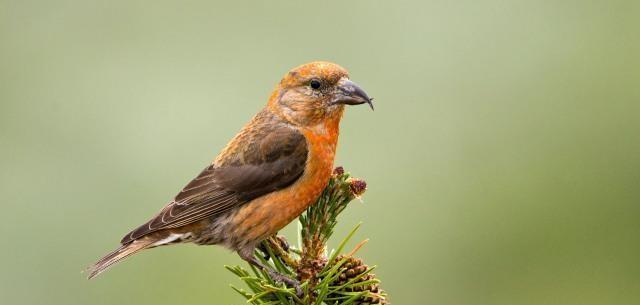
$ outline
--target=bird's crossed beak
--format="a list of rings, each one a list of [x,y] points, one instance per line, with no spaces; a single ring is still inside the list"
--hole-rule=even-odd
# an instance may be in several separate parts
[[[337,92],[334,96],[331,102],[332,104],[336,104],[357,105],[367,103],[370,107],[374,111],[374,107],[372,103],[373,98],[369,98],[365,91],[353,82],[346,78],[342,78],[337,85]]]

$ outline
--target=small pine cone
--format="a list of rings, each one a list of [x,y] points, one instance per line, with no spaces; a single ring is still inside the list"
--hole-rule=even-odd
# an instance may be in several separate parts
[[[358,285],[351,287],[345,287],[344,292],[357,292],[368,291],[369,294],[354,302],[353,304],[359,305],[376,304],[380,304],[384,305],[388,303],[385,297],[386,295],[379,287],[379,283],[370,283],[372,284]],[[360,258],[349,257],[340,268],[341,273],[337,279],[330,286],[339,286],[343,285],[362,274],[366,272],[369,268]],[[351,284],[355,284],[376,279],[375,274],[370,273],[363,276]],[[336,258],[335,262],[339,262],[346,257],[341,255]],[[330,297],[337,297],[341,296],[337,294],[335,295],[330,295]]]
[[[336,176],[340,176],[344,174],[344,168],[341,166],[339,166],[335,168],[333,174]]]
[[[354,196],[361,196],[366,191],[367,187],[367,185],[365,181],[360,179],[352,178],[353,179],[348,179],[350,189]]]

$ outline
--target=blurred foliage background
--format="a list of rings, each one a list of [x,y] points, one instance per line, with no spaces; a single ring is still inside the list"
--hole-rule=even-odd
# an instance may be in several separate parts
[[[250,117],[262,107],[275,83],[292,67],[313,60],[333,60],[349,69],[352,77],[376,99],[375,113],[364,107],[349,108],[344,120],[337,163],[370,183],[364,202],[354,204],[342,217],[337,238],[361,220],[365,223],[354,240],[373,239],[360,253],[367,263],[381,266],[377,272],[395,304],[509,304],[638,304],[640,297],[640,1],[314,1],[226,1],[0,1],[0,191],[2,196],[0,296],[3,304],[243,304],[227,284],[238,282],[222,265],[240,263],[238,256],[221,248],[187,246],[160,248],[136,256],[90,283],[79,271],[116,246],[122,234],[148,219],[209,162]],[[293,238],[293,226],[283,232]]]

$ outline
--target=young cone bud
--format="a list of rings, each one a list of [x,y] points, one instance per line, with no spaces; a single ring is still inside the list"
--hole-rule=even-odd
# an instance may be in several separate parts
[[[348,180],[350,189],[355,196],[358,197],[362,195],[366,191],[367,185],[365,181],[363,180],[358,179],[354,178],[352,178]]]

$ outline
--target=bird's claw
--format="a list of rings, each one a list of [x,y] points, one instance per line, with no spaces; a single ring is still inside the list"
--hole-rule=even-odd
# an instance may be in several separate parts
[[[290,246],[289,243],[284,236],[280,235],[276,235],[275,237],[284,251],[287,252],[290,250]]]
[[[268,273],[272,280],[276,282],[280,282],[285,284],[286,286],[294,288],[298,297],[301,298],[303,297],[303,291],[301,287],[300,282],[287,276],[275,271],[270,270]]]

